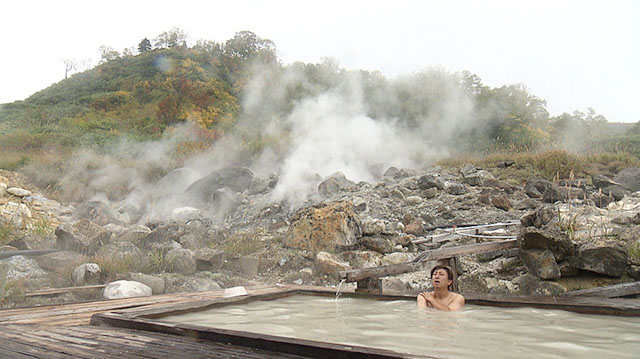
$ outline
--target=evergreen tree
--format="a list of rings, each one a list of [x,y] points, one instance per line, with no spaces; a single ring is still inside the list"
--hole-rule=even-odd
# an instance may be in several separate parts
[[[151,50],[152,46],[150,41],[148,38],[144,38],[139,44],[138,47],[138,51],[141,53],[145,53]]]

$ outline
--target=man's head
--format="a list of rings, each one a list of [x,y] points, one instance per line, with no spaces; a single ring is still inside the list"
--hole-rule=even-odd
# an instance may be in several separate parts
[[[431,278],[434,288],[440,288],[444,286],[448,289],[450,289],[450,287],[453,282],[453,277],[451,268],[445,265],[437,265],[431,269]]]

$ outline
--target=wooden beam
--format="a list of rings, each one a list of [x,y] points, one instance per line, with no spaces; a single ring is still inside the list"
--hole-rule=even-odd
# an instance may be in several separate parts
[[[614,285],[574,291],[568,292],[563,294],[563,296],[571,297],[584,296],[598,297],[609,298],[613,298],[640,294],[640,280],[635,282],[623,283]]]
[[[56,252],[60,251],[56,249],[57,250],[26,250],[10,251],[0,252],[0,259],[3,259],[19,255],[32,257],[30,256],[38,256]]]
[[[87,286],[70,287],[56,288],[49,288],[35,291],[26,293],[25,297],[43,296],[50,295],[61,294],[69,292],[85,290],[92,289],[101,289],[106,287],[106,285],[91,285]]]

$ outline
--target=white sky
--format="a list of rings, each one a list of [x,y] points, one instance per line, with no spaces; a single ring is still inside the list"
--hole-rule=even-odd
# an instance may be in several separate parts
[[[0,60],[0,104],[22,99],[64,78],[64,58],[99,60],[99,46],[106,45],[118,50],[136,46],[145,37],[152,39],[162,32],[178,26],[193,40],[204,39],[224,42],[240,30],[251,30],[261,37],[274,40],[284,64],[295,61],[318,62],[323,57],[336,57],[344,68],[378,70],[388,76],[410,73],[438,64],[453,72],[467,70],[478,75],[489,87],[523,82],[536,95],[546,100],[552,115],[592,107],[613,122],[640,122],[640,1],[629,0],[589,1],[400,1],[223,1],[130,1],[112,0],[106,2],[78,1],[22,1],[3,2],[0,30],[3,39]]]

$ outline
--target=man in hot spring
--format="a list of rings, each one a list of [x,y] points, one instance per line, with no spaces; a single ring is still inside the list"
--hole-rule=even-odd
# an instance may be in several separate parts
[[[417,305],[421,308],[433,308],[446,311],[454,311],[459,310],[465,305],[465,300],[462,295],[448,291],[453,281],[451,269],[447,266],[443,265],[436,265],[431,271],[431,278],[434,289],[432,292],[422,292],[417,297]]]

